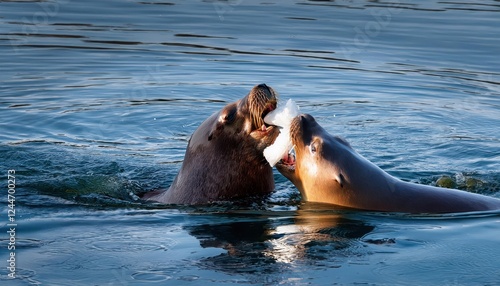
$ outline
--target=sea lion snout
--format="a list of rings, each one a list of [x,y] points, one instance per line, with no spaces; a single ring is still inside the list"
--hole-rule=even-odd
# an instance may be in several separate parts
[[[300,114],[293,119],[290,126],[290,134],[292,141],[295,146],[300,146],[309,144],[315,132],[318,125],[314,117],[309,114]]]
[[[304,114],[304,113],[295,117],[292,121],[291,126],[298,129],[295,131],[298,131],[306,129],[309,127],[311,127],[317,125],[316,121],[313,116],[312,116],[309,114]]]
[[[251,90],[254,92],[263,94],[265,98],[266,98],[269,100],[275,100],[277,99],[277,95],[275,91],[264,83],[262,83],[257,85]]]
[[[261,84],[254,86],[247,96],[243,99],[239,101],[238,107],[239,111],[247,115],[252,119],[251,131],[262,127],[265,123],[263,118],[272,110],[276,109],[277,105],[277,101],[278,95],[273,89],[265,84]]]
[[[304,123],[305,123],[305,114],[300,114],[293,119],[292,120],[290,124],[290,131],[289,131],[293,142],[295,145],[296,140],[296,136],[298,136],[298,134],[302,132]]]
[[[249,100],[252,101],[257,101],[259,105],[265,105],[268,103],[272,103],[275,107],[277,103],[278,98],[278,94],[274,89],[267,85],[263,83],[257,85],[253,87],[249,94]]]

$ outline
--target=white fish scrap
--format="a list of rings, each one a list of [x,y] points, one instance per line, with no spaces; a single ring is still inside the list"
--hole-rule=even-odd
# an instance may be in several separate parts
[[[299,115],[299,108],[293,100],[289,99],[285,105],[278,104],[277,108],[266,115],[264,119],[264,122],[271,125],[280,126],[280,133],[273,144],[264,149],[264,156],[271,166],[275,166],[277,162],[285,156],[293,146],[290,135],[290,125],[293,119],[294,118]]]

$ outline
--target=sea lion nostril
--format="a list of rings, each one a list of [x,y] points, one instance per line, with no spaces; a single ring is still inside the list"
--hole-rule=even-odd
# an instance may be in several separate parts
[[[300,124],[303,126],[307,121],[307,116],[304,114],[300,114],[302,115],[299,115]]]
[[[311,115],[306,113],[304,114],[299,115],[300,117],[300,122],[301,126],[314,126],[316,125],[316,121],[314,117]]]
[[[260,88],[264,88],[268,89],[268,86],[264,83],[259,84],[257,87]]]
[[[267,85],[264,83],[260,83],[262,84],[257,85],[258,87],[263,88],[267,88]]]
[[[268,99],[272,99],[275,98],[275,94],[274,93],[266,84],[262,83],[262,84],[257,85],[257,88],[263,91]]]

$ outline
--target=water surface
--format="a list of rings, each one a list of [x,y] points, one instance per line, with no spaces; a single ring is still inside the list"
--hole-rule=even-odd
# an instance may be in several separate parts
[[[203,120],[226,104],[245,96],[253,85],[265,82],[279,92],[282,99],[293,98],[304,112],[311,113],[327,131],[346,138],[357,151],[396,177],[423,184],[434,184],[442,175],[450,176],[460,189],[500,198],[500,17],[500,1],[411,1],[84,1],[55,1],[0,1],[0,125],[0,153],[4,191],[2,229],[7,231],[7,169],[16,170],[16,235],[17,279],[9,280],[6,260],[9,255],[7,234],[0,236],[0,279],[9,285],[278,285],[330,285],[334,284],[407,285],[494,285],[498,283],[500,217],[497,213],[427,216],[415,216],[348,211],[315,204],[301,204],[297,189],[275,171],[276,190],[268,200],[248,207],[228,204],[196,208],[146,204],[138,200],[135,194],[169,186],[181,165],[189,136]]]

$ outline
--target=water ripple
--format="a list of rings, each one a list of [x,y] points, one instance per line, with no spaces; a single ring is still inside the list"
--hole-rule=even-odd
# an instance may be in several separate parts
[[[210,285],[235,283],[259,285],[338,284],[462,284],[494,285],[498,278],[498,212],[418,216],[359,212],[302,203],[298,190],[275,170],[276,189],[271,198],[249,207],[233,203],[196,207],[174,206],[142,202],[136,198],[146,191],[169,188],[181,165],[191,133],[212,113],[247,94],[253,85],[264,82],[276,89],[283,99],[294,98],[304,112],[313,114],[326,131],[346,137],[361,154],[401,179],[432,185],[445,175],[460,189],[499,197],[500,74],[497,1],[313,1],[167,1],[154,0],[81,2],[30,0],[1,1],[0,61],[2,65],[0,109],[0,157],[5,168],[15,168],[19,185],[15,202],[19,210],[19,284],[77,285],[146,284],[185,284],[189,282]],[[5,266],[0,272],[0,283],[9,283]],[[0,246],[5,255],[7,240],[1,239]]]
[[[133,274],[132,273],[132,278],[137,281],[153,283],[165,281],[169,280],[173,278],[172,276],[167,274],[160,271],[140,271],[142,272],[137,272]]]

